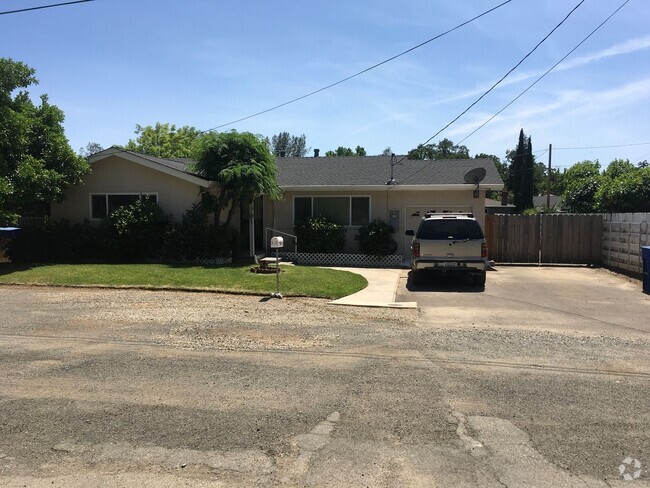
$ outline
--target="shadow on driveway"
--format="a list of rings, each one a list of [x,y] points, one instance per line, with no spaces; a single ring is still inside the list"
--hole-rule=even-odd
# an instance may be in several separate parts
[[[474,285],[471,276],[463,274],[438,274],[425,272],[418,275],[417,280],[414,280],[414,271],[409,271],[406,287],[410,292],[449,292],[472,293],[479,293],[485,291],[485,287]]]

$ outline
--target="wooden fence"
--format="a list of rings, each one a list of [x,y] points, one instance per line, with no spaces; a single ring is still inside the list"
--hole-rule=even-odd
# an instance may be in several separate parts
[[[486,215],[485,228],[489,259],[499,263],[576,264],[600,264],[602,259],[603,216],[599,215],[582,215],[541,214],[532,216],[516,215]]]

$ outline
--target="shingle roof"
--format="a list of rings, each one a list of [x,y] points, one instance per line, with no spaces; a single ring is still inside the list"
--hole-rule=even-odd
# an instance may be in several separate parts
[[[188,158],[160,158],[143,154],[130,152],[148,160],[173,169],[195,176],[200,177],[197,173],[192,171],[192,165],[194,161]]]
[[[384,186],[391,178],[391,156],[349,156],[347,157],[282,157],[276,158],[278,170],[278,183],[281,188],[294,187],[339,187],[362,186]],[[486,171],[486,176],[481,183],[482,186],[498,186],[504,184],[493,161],[489,159],[410,160],[397,155],[395,161],[402,161],[394,166],[394,176],[395,186],[428,185],[458,185],[465,184],[463,176],[470,170],[482,166]],[[124,152],[175,170],[204,179],[192,171],[193,160],[182,158],[160,158],[112,147],[110,152]]]
[[[391,178],[391,156],[351,156],[349,157],[309,157],[297,158],[291,157],[277,158],[279,187],[322,186],[372,186],[385,185]],[[404,160],[394,166],[394,179],[396,185],[447,185],[464,184],[464,176],[469,170],[479,167],[485,168],[486,176],[481,185],[503,185],[503,182],[492,159]],[[397,162],[403,157],[397,155]]]

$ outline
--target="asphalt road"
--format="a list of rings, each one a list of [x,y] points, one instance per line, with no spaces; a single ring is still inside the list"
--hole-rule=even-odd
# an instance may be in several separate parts
[[[648,486],[650,459],[650,348],[650,297],[639,292],[639,284],[603,270],[579,268],[502,268],[489,274],[486,290],[475,290],[461,281],[438,280],[414,289],[405,272],[399,300],[420,302],[420,311],[333,307],[320,300],[293,299],[262,301],[257,297],[227,297],[213,294],[33,287],[0,287],[0,486],[140,486],[578,486]]]

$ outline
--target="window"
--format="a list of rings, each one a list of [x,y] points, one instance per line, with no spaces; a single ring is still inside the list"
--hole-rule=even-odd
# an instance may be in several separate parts
[[[104,218],[120,207],[127,206],[143,198],[146,198],[155,203],[157,203],[157,194],[139,194],[95,194],[91,195],[91,218],[96,219],[100,219]]]
[[[343,197],[335,196],[337,197],[294,197],[294,223],[300,223],[312,216],[324,216],[338,224],[346,226],[359,226],[368,224],[370,220],[370,197],[351,197],[347,196]]]

